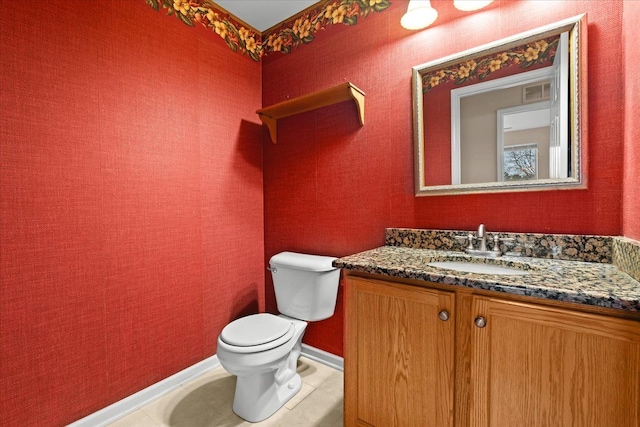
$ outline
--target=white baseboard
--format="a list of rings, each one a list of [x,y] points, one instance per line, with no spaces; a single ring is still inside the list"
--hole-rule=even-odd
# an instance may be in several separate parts
[[[220,366],[217,355],[214,355],[144,389],[106,407],[73,423],[68,425],[68,427],[103,427],[108,425],[129,414],[179,387],[183,384],[188,382]]]
[[[67,426],[70,427],[104,427],[135,411],[186,383],[220,366],[217,355],[214,355],[138,392],[108,406]],[[344,363],[343,358],[303,343],[301,355],[338,370],[343,371]]]
[[[302,348],[301,355],[338,370],[340,371],[344,371],[344,362],[343,358],[303,343]]]

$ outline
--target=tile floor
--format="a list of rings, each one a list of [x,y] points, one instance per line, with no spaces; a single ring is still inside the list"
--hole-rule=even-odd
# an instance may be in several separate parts
[[[343,427],[343,373],[302,356],[298,362],[298,373],[302,376],[303,385],[299,393],[269,419],[259,423],[250,423],[236,416],[231,410],[235,387],[235,378],[219,367],[136,411],[110,425],[109,427],[156,427],[160,426],[183,427],[211,427],[215,426],[228,427],[236,426],[303,427],[321,426],[326,427]]]

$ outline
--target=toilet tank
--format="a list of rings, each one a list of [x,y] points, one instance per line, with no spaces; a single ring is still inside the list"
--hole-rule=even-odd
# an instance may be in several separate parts
[[[332,257],[286,252],[275,254],[270,260],[270,264],[278,310],[281,314],[301,320],[312,321],[318,321],[331,317],[334,313],[337,298],[340,270],[332,266],[332,262],[337,258]]]

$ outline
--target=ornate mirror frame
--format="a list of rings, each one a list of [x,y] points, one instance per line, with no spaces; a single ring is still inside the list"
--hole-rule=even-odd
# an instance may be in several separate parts
[[[412,68],[412,90],[414,141],[415,195],[420,196],[502,192],[551,190],[562,189],[587,189],[587,63],[587,22],[586,13],[539,28],[512,36],[417,66]],[[567,178],[541,179],[526,181],[493,182],[450,185],[425,185],[425,169],[433,159],[426,159],[424,151],[425,143],[425,132],[423,119],[424,109],[423,76],[466,61],[505,51],[524,44],[559,35],[566,32],[569,36],[569,109],[568,113],[571,157],[571,175]]]

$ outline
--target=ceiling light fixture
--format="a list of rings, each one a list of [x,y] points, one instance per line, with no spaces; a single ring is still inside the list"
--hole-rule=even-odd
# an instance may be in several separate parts
[[[430,25],[436,20],[438,13],[431,5],[429,0],[410,0],[408,5],[407,12],[401,17],[401,24],[405,29],[414,30],[423,29]]]
[[[494,1],[492,0],[454,0],[454,7],[462,11],[473,11],[478,10],[488,5]]]

